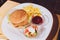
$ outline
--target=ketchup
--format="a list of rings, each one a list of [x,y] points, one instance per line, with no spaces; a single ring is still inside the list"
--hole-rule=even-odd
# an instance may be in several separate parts
[[[36,16],[32,18],[32,23],[39,24],[41,24],[43,21],[41,17],[40,16]]]

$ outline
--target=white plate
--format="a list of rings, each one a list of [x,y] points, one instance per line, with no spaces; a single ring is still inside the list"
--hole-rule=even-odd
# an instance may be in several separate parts
[[[10,39],[11,40],[46,40],[46,39],[48,36],[52,28],[53,23],[53,19],[52,15],[50,11],[44,7],[43,6],[32,3],[31,3],[23,3],[13,8],[9,11],[8,12],[6,16],[4,18],[2,22],[2,30],[6,37]],[[45,26],[44,24],[44,31],[40,34],[42,35],[38,35],[40,36],[36,38],[28,38],[23,35],[20,31],[21,30],[15,29],[17,28],[12,27],[12,24],[9,24],[8,21],[8,14],[12,13],[14,10],[21,9],[25,6],[31,5],[29,4],[31,4],[35,7],[38,7],[40,9],[41,13],[44,17],[45,19],[45,24],[44,22]]]

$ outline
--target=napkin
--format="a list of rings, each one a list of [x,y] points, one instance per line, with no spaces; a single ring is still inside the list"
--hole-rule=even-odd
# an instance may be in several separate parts
[[[1,40],[2,37],[3,39],[2,40],[6,39],[6,38],[2,33],[1,24],[4,17],[10,9],[18,5],[19,3],[11,1],[9,1],[5,2],[0,8],[0,39]]]

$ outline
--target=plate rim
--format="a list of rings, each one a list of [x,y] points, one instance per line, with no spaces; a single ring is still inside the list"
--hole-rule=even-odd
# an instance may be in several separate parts
[[[43,7],[43,8],[47,9],[50,13],[52,17],[52,26],[53,26],[53,16],[52,13],[45,7],[40,5],[39,6]],[[12,8],[9,10],[14,9],[16,7],[22,4],[28,4],[28,3],[22,3]],[[52,27],[50,31],[51,33]],[[35,3],[32,3],[32,4],[35,4]],[[51,34],[49,33],[48,35]],[[37,6],[38,4],[36,4]],[[31,4],[29,3],[29,4]],[[8,12],[9,12],[9,11]],[[48,37],[48,36],[47,36]]]

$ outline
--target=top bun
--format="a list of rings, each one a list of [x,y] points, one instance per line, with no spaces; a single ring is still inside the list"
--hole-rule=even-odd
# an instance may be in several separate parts
[[[10,14],[9,18],[12,23],[17,26],[19,25],[20,26],[26,25],[28,20],[28,16],[25,10],[21,9],[20,10],[16,10]]]

